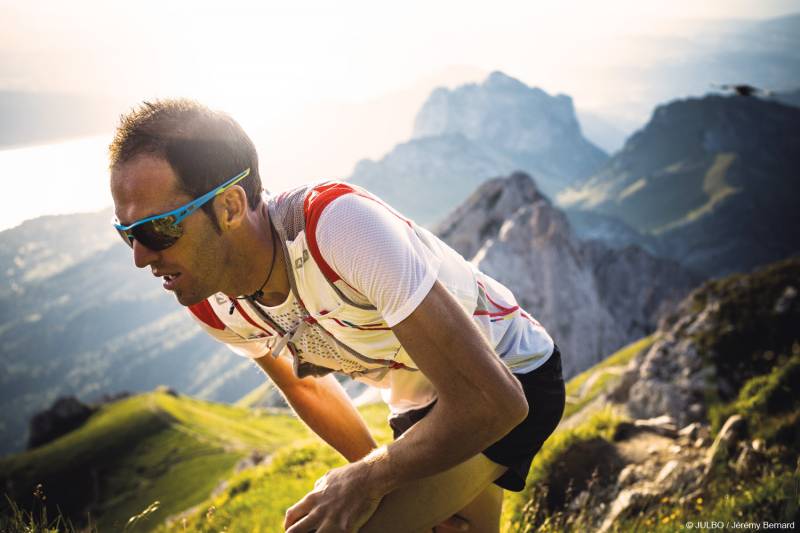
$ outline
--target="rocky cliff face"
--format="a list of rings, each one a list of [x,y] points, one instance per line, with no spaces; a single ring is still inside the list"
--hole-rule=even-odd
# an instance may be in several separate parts
[[[672,313],[661,321],[658,332],[659,340],[635,362],[631,369],[628,409],[634,416],[648,417],[666,414],[683,424],[707,418],[706,397],[709,392],[726,402],[732,400],[745,383],[755,376],[766,374],[772,369],[778,356],[790,354],[798,338],[797,326],[800,322],[800,260],[794,259],[773,265],[750,276],[737,276],[709,283],[697,289]]]
[[[522,305],[548,328],[564,354],[564,372],[569,376],[589,367],[628,342],[646,335],[655,328],[658,314],[665,306],[683,296],[693,284],[693,278],[674,263],[658,259],[639,248],[631,247],[618,252],[598,242],[588,243],[576,238],[564,213],[554,207],[526,174],[517,173],[507,178],[498,178],[485,183],[436,229],[440,237],[485,272],[512,289]]]
[[[471,193],[477,185],[490,178],[519,170],[535,173],[545,194],[552,196],[576,180],[589,175],[606,161],[607,155],[582,136],[570,98],[564,95],[550,96],[540,89],[533,88],[496,71],[481,84],[469,84],[453,90],[436,89],[416,116],[413,139],[397,147],[379,161],[364,160],[358,164],[349,179],[378,195],[402,212],[423,224],[430,224],[440,220]]]

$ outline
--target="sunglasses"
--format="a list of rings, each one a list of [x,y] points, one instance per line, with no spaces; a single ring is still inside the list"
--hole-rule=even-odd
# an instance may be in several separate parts
[[[155,251],[165,250],[175,244],[182,235],[184,230],[180,222],[216,196],[223,193],[229,188],[245,178],[251,173],[249,168],[205,194],[174,210],[142,219],[126,226],[120,224],[118,219],[114,218],[113,225],[125,242],[132,248],[134,239],[149,249]]]

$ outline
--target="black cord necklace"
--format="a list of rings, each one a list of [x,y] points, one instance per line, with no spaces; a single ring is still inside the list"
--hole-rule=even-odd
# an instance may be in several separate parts
[[[229,314],[232,315],[236,306],[235,301],[246,299],[252,301],[256,301],[265,295],[263,291],[269,281],[273,272],[277,253],[275,233],[274,228],[269,220],[270,230],[270,234],[272,245],[272,257],[270,266],[265,280],[259,289],[249,295],[231,298],[231,304],[229,310]]]

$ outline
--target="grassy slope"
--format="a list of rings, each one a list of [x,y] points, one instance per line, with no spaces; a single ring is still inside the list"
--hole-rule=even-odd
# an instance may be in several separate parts
[[[563,421],[577,413],[611,386],[619,379],[619,375],[611,370],[624,367],[639,353],[649,348],[655,341],[655,337],[651,335],[633,343],[621,349],[601,362],[571,379],[566,385],[567,402],[564,410]],[[591,380],[592,384],[587,390],[583,390],[586,383]]]
[[[31,507],[33,487],[42,482],[49,506],[57,505],[68,516],[76,517],[97,494],[99,498],[90,508],[100,531],[119,531],[129,517],[143,510],[154,501],[160,501],[160,507],[137,530],[148,529],[170,515],[184,510],[202,501],[231,471],[236,462],[254,450],[270,453],[287,443],[313,439],[298,421],[289,416],[259,415],[243,409],[159,393],[151,393],[133,397],[105,406],[81,428],[43,447],[4,459],[0,463],[3,478],[12,482],[11,497],[24,506]]]
[[[273,390],[274,386],[271,382],[266,381],[252,390],[234,404],[238,407],[247,408],[253,408],[256,406]]]
[[[283,517],[286,509],[304,496],[313,486],[315,481],[330,469],[344,464],[345,460],[330,447],[318,441],[314,442],[306,441],[282,448],[268,463],[241,472],[230,478],[224,492],[201,503],[195,511],[182,520],[162,525],[158,532],[181,532],[185,530],[205,532],[225,531],[231,533],[271,533],[282,530]],[[392,438],[386,422],[387,408],[382,405],[370,405],[360,408],[361,412],[379,443],[386,443]]]

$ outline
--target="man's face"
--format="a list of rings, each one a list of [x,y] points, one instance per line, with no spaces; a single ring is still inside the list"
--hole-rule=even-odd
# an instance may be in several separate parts
[[[183,235],[169,248],[159,251],[149,249],[137,241],[133,242],[133,258],[137,267],[142,268],[149,266],[154,275],[164,279],[163,288],[173,292],[180,303],[186,306],[194,304],[221,290],[222,265],[226,265],[223,240],[204,211],[198,210],[180,223],[184,227]],[[127,225],[146,217],[170,211],[192,200],[188,195],[178,191],[176,174],[165,159],[144,154],[112,169],[111,174],[111,189],[116,215],[121,224]]]

